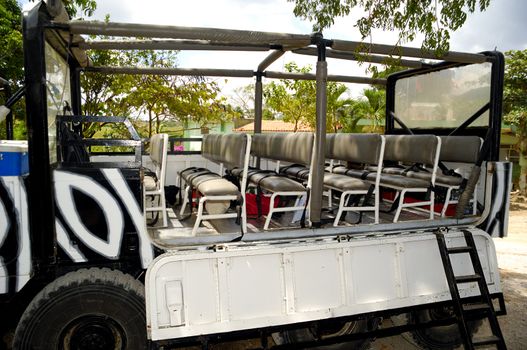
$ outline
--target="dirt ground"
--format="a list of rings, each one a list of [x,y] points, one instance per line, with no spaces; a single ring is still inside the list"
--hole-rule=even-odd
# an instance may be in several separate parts
[[[506,303],[507,315],[498,317],[507,346],[509,350],[520,350],[527,349],[527,201],[512,203],[510,212],[508,237],[502,239],[494,238],[501,278],[502,287]],[[376,340],[372,345],[372,349],[379,350],[419,349],[401,336]],[[483,326],[478,333],[485,334],[489,332],[488,327]]]

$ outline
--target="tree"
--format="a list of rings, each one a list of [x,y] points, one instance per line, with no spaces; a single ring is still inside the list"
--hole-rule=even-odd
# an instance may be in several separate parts
[[[335,18],[349,15],[353,11],[364,11],[365,15],[360,18],[355,25],[359,30],[363,40],[371,35],[373,29],[379,29],[398,32],[399,36],[398,44],[414,40],[417,33],[422,32],[425,37],[422,45],[423,49],[432,50],[439,53],[449,50],[450,31],[458,30],[465,22],[468,14],[473,13],[477,10],[482,11],[487,10],[491,0],[351,0],[287,0],[295,3],[294,15],[314,22],[314,30],[320,31],[331,26],[334,22]]]
[[[254,84],[250,84],[235,89],[234,94],[231,98],[240,116],[248,118],[254,118],[255,113],[254,109],[255,103],[255,88]],[[273,120],[273,113],[267,105],[266,103],[263,103],[262,110],[262,118],[265,120]]]
[[[276,112],[282,113],[284,121],[295,123],[294,130],[296,132],[300,123],[304,123],[314,128],[316,124],[316,82],[312,80],[282,80],[268,84],[264,88],[264,93],[267,105]],[[339,118],[341,114],[340,110],[346,105],[351,103],[351,100],[341,98],[343,94],[347,91],[347,87],[343,83],[327,82],[327,107],[326,124],[327,130],[336,132],[339,126]],[[290,62],[285,65],[286,71],[296,73],[308,73],[312,70],[310,66],[299,68],[295,62]]]
[[[527,188],[526,184],[527,172],[527,50],[514,50],[506,52],[506,63],[504,87],[504,105],[505,121],[514,126],[515,131],[518,141],[516,146],[519,153],[520,177],[519,184],[521,195],[527,195]]]
[[[0,76],[11,83],[10,87],[13,92],[22,86],[24,77],[23,72],[23,56],[21,26],[21,9],[15,0],[0,0]],[[12,111],[14,123],[14,135],[15,139],[26,139],[26,130],[24,122],[25,108],[23,103],[17,103],[12,107]],[[0,139],[6,139],[6,123],[0,124]],[[6,97],[4,93],[0,93],[0,106],[6,102]]]
[[[361,132],[375,132],[379,133],[383,131],[382,128],[383,122],[385,118],[385,91],[381,89],[373,88],[364,89],[361,98],[351,105],[350,113],[354,118],[363,119],[367,119],[372,122],[372,126],[368,128],[363,128]]]

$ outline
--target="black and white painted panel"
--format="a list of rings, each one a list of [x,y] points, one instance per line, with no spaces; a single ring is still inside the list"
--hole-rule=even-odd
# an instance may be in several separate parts
[[[490,235],[494,237],[503,237],[507,235],[508,227],[508,218],[510,202],[510,193],[512,186],[512,163],[508,162],[492,162],[493,169],[492,178],[491,201],[490,199],[491,206],[487,218],[483,224],[478,226]]]
[[[14,176],[0,177],[0,294],[12,294],[20,290],[27,282],[30,278],[31,270],[31,258],[27,206],[27,198],[23,178]]]
[[[143,212],[139,204],[138,192],[139,185],[134,194],[121,169],[111,169],[97,169],[70,171],[58,170],[54,171],[54,180],[56,199],[56,230],[58,243],[65,255],[73,262],[85,262],[100,258],[114,260],[120,259],[125,246],[130,243],[130,235],[138,242],[138,250],[135,254],[142,267],[146,268],[153,259],[153,248],[148,238]]]

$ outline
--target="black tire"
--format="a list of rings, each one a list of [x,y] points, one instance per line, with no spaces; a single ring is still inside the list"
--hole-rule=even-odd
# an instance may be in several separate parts
[[[376,329],[380,323],[380,319],[374,318],[376,319],[364,320],[360,320],[344,323],[340,325],[329,325],[323,322],[320,323],[318,333],[315,329],[309,328],[303,328],[284,331],[273,335],[274,340],[278,345],[285,344],[295,344],[299,343],[313,341],[317,338],[314,334],[319,333],[322,339],[325,339],[341,335],[351,334],[363,332]],[[363,339],[323,346],[311,347],[308,349],[323,350],[361,350],[368,349],[373,339],[366,338]],[[298,344],[300,350],[302,345]]]
[[[462,343],[461,335],[457,324],[453,324],[451,325],[434,327],[415,330],[411,332],[412,339],[415,344],[424,349],[436,350],[446,350],[458,348]],[[452,317],[453,313],[452,308],[437,308],[413,312],[414,313],[409,314],[410,321],[419,322],[426,322],[434,320],[437,320],[448,317]],[[479,321],[468,322],[469,331],[472,335],[477,330],[482,323],[480,319]]]
[[[26,309],[16,329],[13,348],[22,350],[31,349],[63,349],[67,350],[96,349],[145,349],[147,344],[144,293],[144,286],[131,276],[116,270],[93,268],[71,272],[55,280],[38,293]]]

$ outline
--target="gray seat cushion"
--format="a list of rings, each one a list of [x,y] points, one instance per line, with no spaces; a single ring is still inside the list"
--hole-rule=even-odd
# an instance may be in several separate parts
[[[248,169],[248,179],[251,184],[256,186],[259,185],[261,189],[272,192],[302,191],[305,191],[306,189],[303,185],[298,182],[287,177],[282,175],[274,175],[268,171],[264,171],[256,169]],[[235,176],[241,176],[243,169],[231,169],[231,174]]]
[[[198,188],[202,183],[214,180],[223,178],[219,175],[211,172],[208,172],[195,177],[191,179],[191,184],[194,188]]]
[[[281,192],[300,191],[304,191],[307,189],[305,187],[296,181],[291,179],[284,176],[276,175],[270,175],[269,172],[251,172],[249,179],[251,184],[255,185],[259,185],[261,189],[266,190],[272,192]]]
[[[284,174],[292,178],[302,180],[307,180],[309,176],[309,168],[306,167],[301,165],[290,165],[292,166],[287,166],[281,167],[280,172],[282,174]]]
[[[426,188],[430,186],[430,181],[414,178],[409,177],[401,175],[381,174],[381,178],[380,183],[385,186],[391,187],[408,188]],[[367,176],[367,180],[374,182],[376,178],[376,173],[372,173]]]
[[[372,172],[370,170],[356,169],[351,169],[347,168],[344,166],[340,166],[338,167],[333,168],[333,172],[334,174],[345,175],[360,179],[364,176]]]
[[[457,186],[461,185],[463,178],[460,176],[451,176],[437,173],[435,183],[436,185]],[[413,178],[431,181],[432,173],[422,172],[409,171],[406,176]]]
[[[211,196],[234,195],[239,195],[238,187],[232,183],[225,179],[221,178],[210,178],[205,181],[201,181],[196,187],[199,192],[206,196]]]
[[[360,190],[368,190],[370,186],[370,183],[356,178],[344,175],[331,173],[324,173],[324,185],[341,191]]]
[[[211,173],[208,169],[200,168],[188,168],[183,170],[179,173],[179,174],[182,179],[186,182],[189,183],[196,177],[205,174]]]

